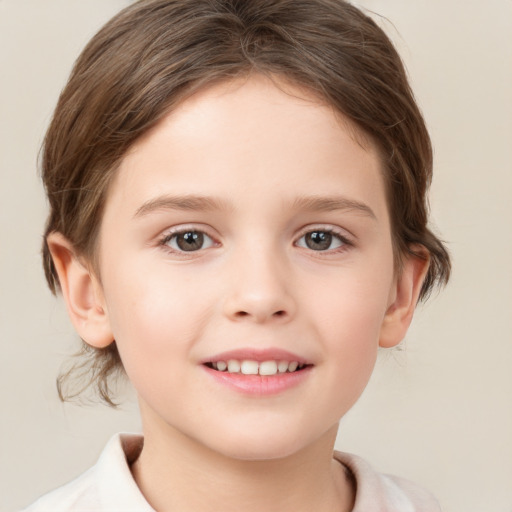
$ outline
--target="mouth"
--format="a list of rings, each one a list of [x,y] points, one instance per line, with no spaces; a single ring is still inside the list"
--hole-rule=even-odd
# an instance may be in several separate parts
[[[228,359],[224,360],[217,360],[204,363],[206,367],[218,372],[229,374],[272,376],[301,372],[312,365],[297,361],[280,359],[276,360],[271,359],[267,360],[259,361],[251,359]]]
[[[208,375],[219,384],[246,395],[257,397],[277,395],[299,386],[311,376],[314,363],[297,354],[277,348],[258,349],[250,348],[240,348],[215,355],[203,360],[201,364]]]

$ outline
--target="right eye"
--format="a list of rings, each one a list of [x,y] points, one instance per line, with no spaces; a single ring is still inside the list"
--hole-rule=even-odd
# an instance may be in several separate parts
[[[201,231],[195,230],[182,230],[184,231],[175,232],[167,235],[162,242],[162,245],[165,245],[169,247],[174,251],[179,252],[191,252],[212,247],[216,243],[208,235]]]

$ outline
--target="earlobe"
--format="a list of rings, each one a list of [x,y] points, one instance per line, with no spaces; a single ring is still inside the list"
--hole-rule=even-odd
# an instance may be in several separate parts
[[[71,320],[80,337],[88,344],[96,348],[104,348],[114,341],[100,283],[92,271],[83,264],[77,256],[71,243],[61,234],[53,231],[47,238],[47,243],[53,259],[54,264],[58,274],[62,294]]]
[[[413,317],[414,312],[429,265],[430,259],[428,253],[422,246],[413,248],[418,256],[409,255],[404,262],[401,273],[396,279],[390,299],[390,303],[386,312],[381,329],[379,344],[382,347],[389,348],[397,345],[404,339]]]

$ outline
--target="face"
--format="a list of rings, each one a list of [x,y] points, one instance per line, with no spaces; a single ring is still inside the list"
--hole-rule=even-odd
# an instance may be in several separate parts
[[[327,436],[359,397],[373,369],[384,317],[394,297],[395,282],[390,225],[378,152],[355,139],[354,129],[313,97],[289,85],[278,87],[263,77],[254,76],[247,80],[213,86],[186,100],[130,151],[123,161],[108,198],[99,240],[99,268],[104,309],[127,373],[139,395],[145,428],[158,426],[170,435],[185,435],[201,445],[231,457],[251,459],[285,457]]]

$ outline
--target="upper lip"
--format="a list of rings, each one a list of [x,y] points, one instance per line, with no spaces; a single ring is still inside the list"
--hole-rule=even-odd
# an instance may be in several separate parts
[[[214,355],[201,361],[202,364],[213,363],[220,361],[236,360],[240,361],[249,360],[258,362],[271,361],[273,360],[278,361],[298,362],[300,364],[311,364],[311,362],[298,355],[286,350],[275,348],[260,349],[254,348],[242,348],[219,353]]]

